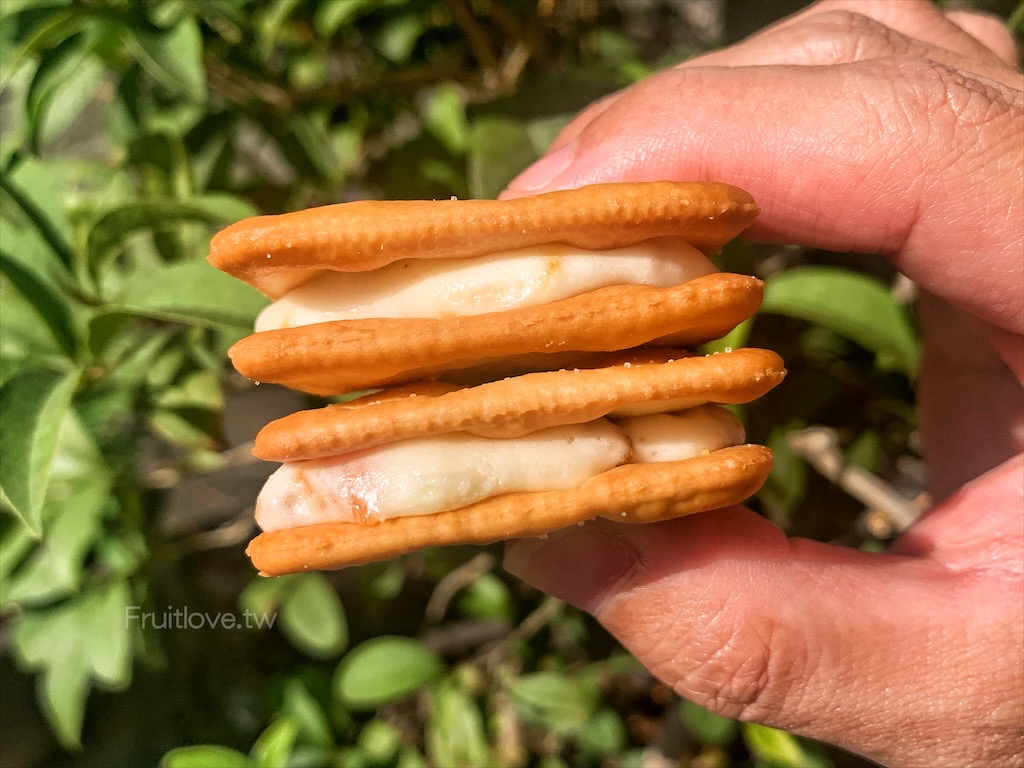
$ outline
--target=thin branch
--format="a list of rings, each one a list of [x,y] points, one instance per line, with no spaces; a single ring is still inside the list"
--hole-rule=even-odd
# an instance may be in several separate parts
[[[847,464],[838,446],[834,430],[822,427],[813,427],[788,434],[787,443],[791,449],[810,463],[818,472],[871,509],[878,510],[887,516],[896,530],[904,530],[914,522],[922,510],[875,475],[860,467]]]
[[[426,621],[431,624],[435,624],[441,621],[451,601],[459,591],[470,584],[493,567],[495,562],[494,557],[488,553],[482,552],[452,571],[438,582],[428,602],[424,612]]]

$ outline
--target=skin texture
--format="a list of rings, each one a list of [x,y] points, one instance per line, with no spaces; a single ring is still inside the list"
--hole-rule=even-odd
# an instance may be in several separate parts
[[[737,45],[660,73],[590,106],[565,129],[548,154],[511,183],[506,197],[606,181],[668,179],[719,180],[743,187],[762,205],[762,215],[747,234],[754,239],[885,255],[926,292],[918,307],[925,339],[918,402],[935,506],[882,556],[787,537],[742,506],[649,526],[627,527],[604,522],[510,545],[505,565],[512,573],[591,612],[657,675],[686,697],[725,715],[785,728],[833,743],[890,766],[1024,765],[1024,285],[1024,97],[1014,41],[1000,21],[967,12],[945,13],[926,1],[819,3]]]

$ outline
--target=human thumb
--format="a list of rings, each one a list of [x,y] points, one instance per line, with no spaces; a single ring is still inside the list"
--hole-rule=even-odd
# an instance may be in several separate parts
[[[1018,457],[973,483],[936,510],[927,530],[930,545],[909,556],[871,554],[800,539],[787,539],[779,529],[746,508],[734,507],[650,525],[626,525],[597,521],[538,540],[522,540],[509,547],[505,568],[536,586],[592,613],[653,673],[684,696],[725,716],[764,723],[836,744],[889,765],[1010,764],[1006,750],[1018,749],[1021,674],[1000,669],[998,660],[1011,658],[1019,638],[1020,574],[978,575],[992,566],[993,537],[988,537],[979,572],[958,545],[947,563],[925,551],[948,554],[939,529],[962,530],[979,514],[1019,529],[1022,460]],[[968,754],[935,752],[936,744],[964,746]]]

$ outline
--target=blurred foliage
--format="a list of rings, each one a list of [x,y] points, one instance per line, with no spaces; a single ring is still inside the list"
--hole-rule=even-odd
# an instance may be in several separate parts
[[[184,502],[207,529],[168,532],[167,515],[189,477],[207,477],[210,489],[236,465],[221,414],[251,390],[224,367],[226,347],[248,332],[264,298],[205,265],[211,232],[241,217],[363,197],[490,197],[546,147],[566,120],[595,98],[722,41],[760,14],[792,10],[793,3],[546,0],[4,0],[0,5],[0,421],[0,503],[0,594],[5,765],[328,766],[640,766],[674,734],[679,765],[813,766],[856,762],[768,728],[732,723],[677,698],[632,661],[588,617],[503,577],[491,551],[436,550],[337,574],[255,580],[241,551],[252,522],[200,516],[207,495]],[[914,462],[911,375],[919,353],[913,324],[885,265],[858,257],[738,245],[723,256],[723,267],[767,277],[766,314],[734,331],[719,347],[751,343],[780,349],[792,372],[787,386],[742,411],[751,436],[775,447],[779,464],[759,500],[764,512],[791,532],[876,548],[885,544],[860,525],[862,509],[806,467],[785,442],[789,431],[820,422],[836,428],[852,462],[892,478]],[[165,605],[204,617],[227,615],[259,619],[237,627],[160,624]],[[240,490],[249,505],[261,475]],[[29,672],[46,726],[35,715]]]

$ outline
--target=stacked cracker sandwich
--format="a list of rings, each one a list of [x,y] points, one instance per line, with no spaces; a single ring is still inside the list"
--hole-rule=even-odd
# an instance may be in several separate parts
[[[256,439],[255,454],[283,464],[261,492],[255,515],[262,531],[247,550],[255,566],[266,574],[346,567],[441,544],[483,543],[544,533],[599,516],[628,523],[645,523],[733,504],[756,492],[772,467],[770,450],[745,443],[743,427],[721,404],[749,402],[775,386],[786,373],[777,354],[753,348],[705,356],[686,351],[726,333],[758,308],[764,287],[756,278],[719,272],[707,258],[745,228],[758,212],[747,193],[725,184],[652,182],[597,185],[513,200],[355,202],[247,220],[219,232],[211,245],[211,263],[257,287],[274,300],[257,321],[256,331],[229,351],[234,366],[249,378],[323,395],[373,390],[350,402],[294,414],[267,425]]]

